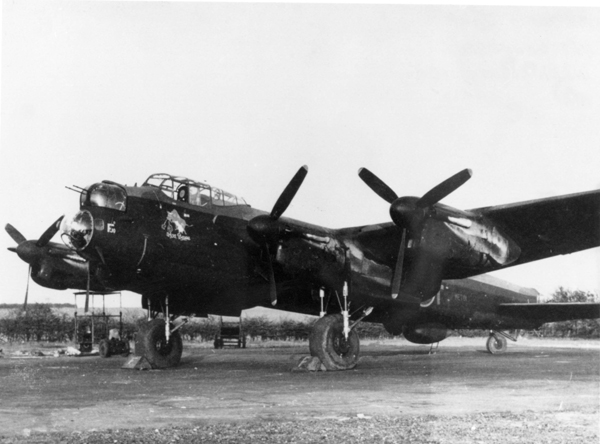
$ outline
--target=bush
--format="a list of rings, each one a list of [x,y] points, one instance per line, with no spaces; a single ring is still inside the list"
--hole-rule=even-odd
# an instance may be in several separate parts
[[[26,311],[21,308],[14,309],[11,313],[0,321],[0,333],[9,340],[14,341],[50,341],[54,342],[67,340],[72,327],[68,321],[66,314],[60,315],[52,310],[48,304],[31,304]]]

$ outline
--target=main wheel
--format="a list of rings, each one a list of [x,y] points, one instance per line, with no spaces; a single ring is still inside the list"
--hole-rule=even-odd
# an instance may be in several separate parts
[[[492,354],[501,354],[507,351],[507,341],[504,337],[493,334],[491,334],[488,338],[486,343],[486,347],[488,351]]]
[[[343,331],[343,319],[341,314],[328,315],[318,320],[312,328],[309,338],[309,347],[311,355],[319,358],[327,370],[348,370],[354,368],[358,362],[359,356],[359,339],[356,331],[351,330],[347,340],[344,336]]]
[[[103,358],[105,358],[110,357],[111,353],[110,352],[110,345],[108,339],[104,339],[99,342],[99,355]]]
[[[178,331],[172,333],[168,342],[165,335],[165,321],[161,319],[155,319],[148,324],[146,329],[140,330],[139,334],[144,334],[142,340],[145,352],[145,356],[152,366],[156,368],[166,368],[176,366],[180,361],[183,347],[181,337]]]

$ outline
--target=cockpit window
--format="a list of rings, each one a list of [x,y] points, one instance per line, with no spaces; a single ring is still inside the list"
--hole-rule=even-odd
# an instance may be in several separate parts
[[[212,201],[214,205],[221,206],[233,206],[238,205],[236,196],[233,195],[217,188],[213,188],[213,197]]]
[[[87,193],[82,194],[82,206],[94,206],[114,209],[120,211],[126,211],[126,193],[124,189],[117,185],[103,182],[101,183],[95,184],[88,188]]]
[[[188,203],[192,205],[201,207],[220,206],[225,206],[248,205],[244,199],[222,190],[211,186],[205,183],[199,183],[183,177],[173,176],[166,174],[154,174],[146,180],[143,186],[152,186],[158,188],[167,196],[172,199]]]
[[[174,194],[175,190],[173,179],[171,176],[164,174],[155,174],[157,175],[150,176],[143,185],[150,185],[158,188],[166,195],[170,198],[175,198]]]
[[[211,190],[210,186],[201,184],[197,184],[189,187],[189,203],[196,206],[205,207],[211,204]]]

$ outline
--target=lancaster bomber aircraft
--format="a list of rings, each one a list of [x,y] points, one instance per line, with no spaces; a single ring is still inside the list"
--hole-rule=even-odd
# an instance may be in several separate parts
[[[600,246],[600,190],[465,211],[439,203],[472,177],[469,169],[461,171],[419,197],[400,197],[384,182],[364,167],[358,172],[361,179],[390,206],[391,222],[343,229],[330,229],[282,217],[309,171],[302,166],[289,183],[270,212],[256,210],[239,197],[205,183],[167,174],[153,174],[140,186],[125,186],[106,180],[80,189],[80,210],[53,223],[38,240],[28,240],[9,223],[5,229],[18,245],[10,248],[29,264],[31,278],[40,285],[55,289],[78,289],[97,292],[124,290],[140,293],[142,306],[148,310],[148,322],[138,332],[135,351],[159,369],[179,363],[183,344],[178,330],[185,317],[214,315],[239,316],[242,309],[271,305],[284,310],[320,315],[309,337],[310,354],[319,358],[328,370],[353,369],[359,358],[359,341],[354,327],[363,320],[380,323],[391,333],[421,344],[433,344],[445,338],[451,329],[488,329],[491,333],[487,345],[492,354],[504,352],[510,329],[532,329],[551,321],[600,317],[600,303],[546,304],[537,302],[534,294],[504,287],[479,275],[545,258]],[[49,241],[58,231],[65,245]]]

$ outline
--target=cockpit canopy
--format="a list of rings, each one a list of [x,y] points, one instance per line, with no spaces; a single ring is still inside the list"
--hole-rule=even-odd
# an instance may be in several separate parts
[[[199,207],[218,206],[231,206],[248,205],[244,199],[236,196],[221,189],[209,185],[205,183],[199,183],[183,177],[160,173],[151,175],[142,186],[150,186],[158,188],[167,196],[172,199],[188,203]]]

